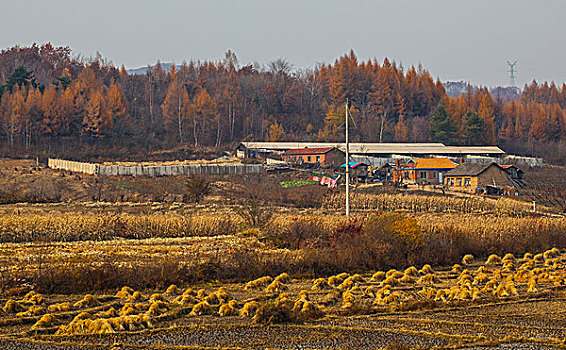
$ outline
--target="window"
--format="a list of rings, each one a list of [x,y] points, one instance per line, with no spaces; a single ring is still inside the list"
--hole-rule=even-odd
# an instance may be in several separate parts
[[[316,163],[320,163],[320,156],[316,156]]]
[[[307,156],[307,162],[309,162],[310,164],[311,160],[311,156]]]
[[[462,178],[458,178],[457,181],[457,185],[458,187],[462,187]]]
[[[403,178],[404,176],[404,179],[408,180],[409,178],[409,173],[408,171],[404,171]]]
[[[420,171],[420,178],[422,179],[426,179],[427,177],[427,172],[425,171]]]
[[[465,178],[464,181],[464,186],[471,186],[471,178]]]
[[[448,181],[450,181],[450,186],[454,186],[454,179],[452,178]]]

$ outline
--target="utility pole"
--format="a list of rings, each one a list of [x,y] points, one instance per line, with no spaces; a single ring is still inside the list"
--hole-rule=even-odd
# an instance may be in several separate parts
[[[346,146],[345,150],[346,164],[345,172],[346,186],[346,217],[350,217],[350,210],[349,179],[349,141],[349,125],[348,121],[349,117],[348,104],[348,98],[346,102],[345,113],[346,120],[345,123],[345,140]]]

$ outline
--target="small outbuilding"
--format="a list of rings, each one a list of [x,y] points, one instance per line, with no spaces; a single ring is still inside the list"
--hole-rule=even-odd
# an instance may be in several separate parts
[[[523,179],[524,171],[519,168],[515,165],[510,164],[512,165],[500,165],[509,175],[513,180],[521,180]]]
[[[352,178],[358,181],[366,181],[368,177],[368,165],[364,163],[360,162],[349,162],[349,171],[351,178]],[[346,163],[344,163],[340,166],[343,172],[344,170],[345,172],[346,164]]]
[[[392,180],[393,176],[393,173],[394,165],[389,163],[386,163],[374,170],[372,172],[374,179],[374,180],[383,181],[388,181]]]
[[[512,182],[510,177],[506,170],[493,161],[492,163],[466,163],[458,165],[458,166],[445,174],[445,185],[449,188],[460,190],[465,190],[473,192],[477,192],[478,189],[496,188],[503,188],[511,186]]]

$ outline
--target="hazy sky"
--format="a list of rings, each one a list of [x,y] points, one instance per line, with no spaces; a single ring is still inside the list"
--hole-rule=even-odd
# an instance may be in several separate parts
[[[311,0],[270,1],[266,0],[178,0],[96,1],[66,0],[1,0],[0,43],[1,48],[49,42],[59,46],[70,46],[77,55],[94,56],[97,50],[115,64],[133,68],[155,63],[158,58],[163,62],[197,59],[221,59],[228,48],[234,50],[241,63],[259,62],[265,64],[277,58],[285,58],[297,68],[310,68],[318,62],[331,62],[353,48],[360,59],[377,58],[380,62],[387,57],[408,67],[420,63],[434,75],[444,81],[466,80],[474,84],[492,86],[509,84],[507,60],[517,61],[517,84],[521,86],[531,80],[566,82],[566,62],[565,27],[566,1],[536,0],[361,0],[357,1]]]

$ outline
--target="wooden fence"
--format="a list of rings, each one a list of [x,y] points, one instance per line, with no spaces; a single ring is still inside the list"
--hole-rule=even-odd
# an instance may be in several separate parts
[[[150,166],[138,165],[134,166],[104,165],[90,163],[70,161],[58,159],[54,159],[48,158],[48,165],[49,168],[102,176],[146,176],[150,177],[165,176],[194,175],[232,175],[257,174],[263,172],[263,166],[260,164],[201,164],[179,165],[160,165]]]

